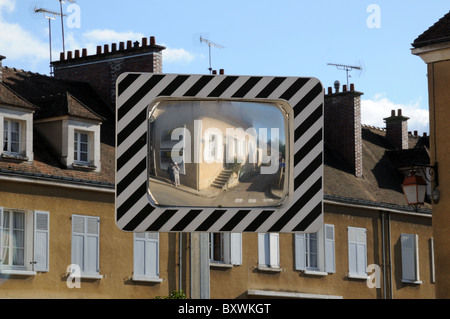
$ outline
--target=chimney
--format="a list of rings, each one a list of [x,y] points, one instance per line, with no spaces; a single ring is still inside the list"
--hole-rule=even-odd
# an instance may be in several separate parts
[[[362,148],[361,117],[361,98],[362,92],[358,92],[354,90],[354,85],[353,83],[348,91],[346,85],[343,92],[340,92],[340,84],[338,80],[334,82],[335,93],[332,93],[332,88],[328,87],[328,94],[325,95],[324,112],[324,133],[325,143],[334,151],[340,154],[345,161],[349,164],[352,172],[358,177],[363,177]]]
[[[2,75],[3,69],[2,64],[2,60],[6,58],[5,56],[0,55],[0,84],[2,81]]]
[[[408,126],[407,122],[409,118],[402,115],[402,111],[400,108],[396,116],[395,110],[391,110],[391,116],[384,119],[386,126],[386,137],[391,144],[392,144],[395,149],[409,149],[408,142]]]

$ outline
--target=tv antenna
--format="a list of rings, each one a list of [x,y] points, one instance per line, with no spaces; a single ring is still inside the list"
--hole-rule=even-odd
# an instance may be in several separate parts
[[[351,71],[355,69],[358,70],[362,71],[362,67],[360,66],[354,66],[341,64],[327,63],[327,65],[334,66],[335,66],[340,70],[344,70],[346,71],[347,83],[347,88],[349,84],[349,77],[352,77],[350,76],[349,75],[349,71]]]
[[[62,15],[60,13],[41,8],[37,9],[36,7],[34,10],[35,13],[44,13],[44,17],[49,20],[49,39],[50,59],[50,75],[53,75],[52,64],[51,65],[52,59],[52,49],[51,30],[51,21],[56,19],[56,16]]]
[[[65,4],[65,0],[58,0],[60,4],[60,10],[61,22],[62,36],[63,52],[65,56],[65,44],[64,27],[64,17],[65,15],[63,13],[63,4]],[[76,3],[76,1],[72,0],[66,0],[71,3]]]
[[[224,48],[224,47],[220,45],[206,39],[201,36],[200,37],[200,42],[204,42],[208,45],[209,49],[209,66],[208,70],[210,71],[210,75],[212,73],[211,56],[211,47]]]

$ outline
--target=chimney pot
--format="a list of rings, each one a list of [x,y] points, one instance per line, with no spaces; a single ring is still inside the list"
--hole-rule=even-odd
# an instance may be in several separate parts
[[[124,50],[125,48],[125,43],[124,42],[120,42],[119,45],[119,50]]]
[[[129,40],[127,42],[127,49],[131,49],[132,47],[132,42],[133,41]]]
[[[347,92],[347,85],[343,85],[343,92]]]
[[[142,40],[142,46],[145,47],[148,45],[148,39],[145,37],[143,37]]]
[[[335,93],[339,93],[340,86],[340,82],[336,80],[334,83]]]
[[[135,48],[138,48],[140,44],[140,42],[139,41],[135,41],[133,44],[134,49]]]
[[[416,129],[414,132],[414,136],[418,137],[416,136],[418,136],[418,131]]]
[[[213,75],[217,75],[217,71],[216,70],[212,70],[212,73]]]
[[[427,137],[427,133],[425,131],[423,134],[423,137]]]
[[[395,117],[395,110],[391,110],[391,116],[394,117]]]
[[[402,116],[402,109],[398,109],[398,116]]]
[[[333,89],[330,85],[328,88],[328,94],[333,94]]]
[[[350,91],[355,91],[355,88],[354,83],[351,83],[350,86]]]
[[[220,71],[219,69],[220,75],[224,75],[225,73],[224,69],[220,69]]]
[[[102,50],[101,46],[97,46],[97,55],[101,55],[102,54]]]
[[[75,58],[79,58],[80,56],[80,51],[79,50],[75,50]]]
[[[116,52],[117,50],[117,44],[115,43],[114,42],[111,46],[111,50],[112,52]]]
[[[70,60],[72,59],[72,51],[68,51],[67,54],[67,59]]]
[[[155,45],[156,43],[155,38],[156,37],[152,36],[150,38],[150,45]]]
[[[60,52],[60,61],[64,61],[65,60],[65,56],[64,52]]]
[[[110,45],[106,44],[104,46],[104,53],[109,53],[109,46]]]
[[[85,57],[87,56],[87,50],[88,49],[84,48],[82,50],[82,56]]]

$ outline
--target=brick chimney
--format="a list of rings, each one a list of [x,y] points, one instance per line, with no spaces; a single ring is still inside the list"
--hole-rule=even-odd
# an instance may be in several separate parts
[[[52,62],[54,73],[54,77],[58,79],[88,82],[93,87],[108,106],[113,110],[115,109],[116,81],[119,75],[125,72],[143,72],[162,73],[162,51],[166,48],[156,44],[155,37],[152,36],[148,42],[148,38],[143,38],[141,44],[137,41],[133,42],[129,40],[125,42],[115,43],[109,45],[97,46],[95,55],[88,55],[86,49],[82,49],[81,54],[79,50],[67,52],[67,58],[62,52],[60,55],[60,60]]]
[[[350,166],[355,176],[362,177],[363,173],[362,152],[361,114],[361,96],[363,93],[355,91],[354,84],[350,84],[350,91],[345,84],[340,92],[340,84],[337,80],[334,84],[335,91],[333,94],[333,89],[329,86],[328,92],[325,96],[324,111],[324,131],[325,143],[333,150],[339,153],[346,161]]]
[[[5,56],[0,55],[0,84],[2,81],[2,73],[3,71],[2,60],[6,58]]]
[[[395,149],[409,149],[408,142],[408,126],[407,122],[409,118],[402,115],[402,111],[403,110],[399,109],[397,115],[395,114],[395,110],[391,110],[391,116],[384,119],[386,126],[386,137],[391,144],[392,144]]]

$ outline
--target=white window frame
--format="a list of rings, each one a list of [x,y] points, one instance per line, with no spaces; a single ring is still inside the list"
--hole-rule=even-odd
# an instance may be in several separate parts
[[[407,283],[421,284],[419,266],[419,255],[418,234],[406,234],[402,233],[400,237],[401,246],[402,264],[402,282]]]
[[[0,151],[1,157],[9,159],[17,160],[22,161],[33,161],[33,112],[26,112],[15,109],[3,108],[0,105],[0,135],[1,147]],[[4,136],[5,126],[4,128],[5,121],[14,122],[18,122],[19,124],[20,135],[19,142],[19,152],[3,151],[5,138]],[[7,129],[9,132],[9,127]]]
[[[215,128],[207,128],[204,133],[204,140],[203,138],[204,143],[203,158],[206,163],[223,163],[223,134],[219,129]],[[214,140],[211,139],[214,137]]]
[[[89,132],[85,132],[77,130],[75,130],[74,133],[74,163],[85,165],[90,163],[90,146],[91,148],[90,136]],[[84,153],[81,149],[82,144],[86,144],[87,149]],[[82,154],[86,154],[86,160],[81,160]],[[86,136],[86,142],[82,142],[82,136]]]
[[[100,273],[100,217],[83,215],[72,215],[72,233],[71,256],[71,265],[78,265],[81,272],[81,278],[98,279],[102,279],[103,277]]]
[[[39,272],[48,272],[49,270],[49,220],[49,212],[43,211],[36,211],[13,209],[0,207],[0,274],[23,275],[28,276],[35,275]],[[7,228],[9,229],[9,237],[8,242],[13,244],[13,234],[10,230],[13,222],[12,215],[16,213],[24,214],[25,218],[24,223],[24,261],[23,265],[3,265],[1,260],[6,239],[4,235],[5,228],[3,224],[6,211],[9,213],[9,224]],[[12,252],[10,248],[10,255],[7,259],[11,260]]]
[[[233,266],[242,265],[242,233],[210,233],[209,239],[210,255],[210,264],[213,266]],[[214,250],[216,246],[220,249],[219,258],[214,258],[215,253]],[[215,242],[219,239],[219,243]]]
[[[312,234],[295,234],[295,269],[306,272],[304,274],[318,275],[322,276],[331,273],[335,273],[335,253],[334,230],[334,225],[326,224],[316,233]],[[311,239],[315,235],[316,246],[317,266],[314,267],[310,265],[311,253],[307,248],[310,247]]]
[[[266,270],[270,269],[280,271],[280,256],[279,233],[258,233],[258,269],[262,270]]]
[[[133,272],[132,281],[162,282],[159,271],[159,233],[150,233],[134,233],[133,240]]]
[[[3,152],[13,155],[21,155],[22,153],[22,132],[23,130],[21,121],[10,119],[5,118],[3,122]],[[18,141],[13,143],[12,139],[12,135],[13,133],[17,133],[18,135]],[[17,124],[18,128],[17,132],[13,132],[12,130],[12,124]],[[12,150],[12,144],[15,143],[18,145],[18,149],[16,152]],[[5,143],[7,144],[6,147],[7,148],[5,151]]]
[[[351,278],[367,279],[368,275],[367,274],[367,230],[364,228],[354,227],[348,226],[348,256],[349,268],[348,277]]]

